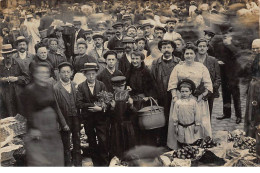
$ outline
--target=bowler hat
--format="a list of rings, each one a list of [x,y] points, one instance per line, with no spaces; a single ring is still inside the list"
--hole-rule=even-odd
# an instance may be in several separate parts
[[[171,44],[171,46],[175,49],[176,49],[176,45],[173,41],[169,40],[162,40],[158,42],[158,48],[160,51],[163,45]]]
[[[84,71],[88,71],[93,70],[98,71],[99,69],[98,65],[95,63],[85,63],[84,66],[84,68],[80,70],[83,72]]]
[[[185,86],[190,88],[193,94],[196,88],[196,85],[195,84],[192,80],[188,79],[183,79],[179,81],[177,85],[177,90],[179,90],[180,92],[181,88],[181,87]]]
[[[68,62],[63,62],[59,64],[58,67],[59,71],[62,67],[69,66],[72,70],[73,68],[73,66]]]
[[[16,45],[21,42],[26,42],[28,45],[28,40],[23,36],[18,36],[15,42]]]
[[[111,82],[113,86],[119,86],[117,87],[124,86],[126,83],[126,77],[124,76],[116,76],[111,78]]]
[[[3,54],[7,54],[11,53],[16,52],[16,49],[13,49],[11,44],[3,44],[2,47],[1,53]]]
[[[115,55],[116,59],[117,57],[117,52],[112,50],[108,50],[104,55],[104,59],[107,59],[107,56],[110,55]]]

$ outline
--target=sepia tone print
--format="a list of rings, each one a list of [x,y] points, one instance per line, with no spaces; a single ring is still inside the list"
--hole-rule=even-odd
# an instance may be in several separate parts
[[[0,0],[0,158],[1,166],[6,167],[94,167],[230,167],[260,167],[260,45],[259,30],[260,0],[192,0],[107,0]]]

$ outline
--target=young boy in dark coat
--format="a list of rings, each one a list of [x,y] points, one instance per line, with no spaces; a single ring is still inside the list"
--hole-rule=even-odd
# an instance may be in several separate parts
[[[85,132],[88,138],[90,153],[94,166],[108,166],[109,160],[108,161],[107,131],[108,133],[107,117],[102,108],[94,103],[98,101],[97,95],[102,91],[107,91],[105,84],[103,82],[96,80],[97,72],[99,68],[96,63],[85,63],[84,66],[86,67],[81,70],[83,72],[87,79],[82,83],[78,86],[77,99],[76,105],[78,109],[80,109],[84,126]]]
[[[108,50],[104,55],[104,59],[106,59],[107,67],[97,76],[97,80],[102,81],[105,85],[108,91],[109,92],[113,92],[113,87],[111,83],[111,78],[117,76],[121,76],[123,75],[122,72],[116,69],[117,59],[117,53],[114,51]]]
[[[62,62],[64,63],[59,64],[58,69],[59,69],[60,79],[54,86],[54,91],[55,97],[58,103],[58,105],[70,129],[70,131],[66,131],[62,130],[61,133],[62,140],[64,148],[64,154],[65,166],[70,166],[72,165],[71,160],[71,154],[70,147],[71,146],[70,137],[71,133],[72,135],[73,150],[72,153],[73,165],[76,166],[82,166],[81,156],[80,143],[80,126],[79,117],[77,113],[76,102],[76,84],[70,80],[71,77],[73,73],[72,66],[71,64],[67,62]]]

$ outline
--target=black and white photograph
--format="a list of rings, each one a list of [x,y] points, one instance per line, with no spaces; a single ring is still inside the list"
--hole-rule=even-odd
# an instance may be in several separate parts
[[[260,0],[0,0],[0,167],[120,167],[121,172],[130,167],[260,167],[260,34],[259,30]]]

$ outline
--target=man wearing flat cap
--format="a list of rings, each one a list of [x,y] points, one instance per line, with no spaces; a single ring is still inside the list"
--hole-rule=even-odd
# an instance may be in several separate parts
[[[165,34],[163,39],[168,40],[174,41],[175,39],[180,38],[181,38],[181,35],[178,33],[174,31],[177,23],[177,20],[173,18],[174,19],[169,19],[166,21],[167,31]]]
[[[98,69],[98,65],[95,63],[85,63],[84,66],[81,70],[86,77],[86,80],[78,86],[77,98],[77,102],[76,104],[78,109],[80,109],[86,135],[87,135],[89,144],[90,155],[93,162],[94,166],[108,166],[109,159],[108,158],[108,148],[107,143],[108,127],[107,125],[108,117],[104,111],[103,107],[96,104],[98,100],[97,95],[103,91],[107,91],[106,87],[104,83],[96,79]]]
[[[12,44],[6,44],[2,45],[2,50],[1,52],[4,58],[4,59],[0,64],[0,102],[0,119],[8,117],[12,117],[16,116],[17,113],[22,114],[23,114],[22,109],[22,104],[19,96],[26,85],[30,82],[30,78],[28,74],[23,69],[19,63],[13,58],[13,53],[17,51],[16,50],[12,48]]]
[[[21,66],[23,66],[26,72],[29,74],[29,66],[30,64],[33,60],[35,56],[35,55],[32,54],[27,51],[28,49],[28,41],[24,36],[21,36],[17,37],[17,39],[15,43],[18,51],[13,57],[15,60],[21,64]]]
[[[78,54],[77,45],[77,41],[79,38],[83,38],[85,39],[84,35],[84,31],[85,30],[81,29],[81,21],[74,20],[73,22],[75,30],[72,34],[71,38],[71,42],[70,43],[71,49],[73,53],[72,55],[74,56]]]
[[[124,37],[123,40],[124,50],[125,52],[120,60],[119,59],[118,69],[125,75],[129,68],[130,68],[131,64],[131,53],[133,52],[135,40],[131,37]]]
[[[116,23],[112,26],[115,30],[115,36],[111,38],[112,39],[108,41],[108,43],[107,48],[111,50],[114,50],[116,46],[117,47],[123,47],[123,42],[122,44],[123,36],[123,24],[119,22],[117,23]]]
[[[94,41],[92,37],[93,33],[92,29],[88,29],[84,31],[84,37],[86,38],[87,48],[87,52],[85,53],[89,54],[89,53],[93,48],[94,50],[95,45]]]
[[[75,83],[71,81],[71,76],[73,75],[73,71],[72,66],[70,63],[66,62],[61,62],[58,67],[60,78],[60,79],[54,86],[54,94],[57,101],[59,107],[64,118],[65,118],[66,124],[68,124],[70,131],[67,131],[61,130],[61,136],[64,148],[64,156],[65,166],[69,166],[73,165],[76,166],[80,166],[82,165],[81,161],[80,138],[80,124],[76,106],[76,85]],[[72,141],[73,145],[72,156],[72,161],[71,159],[71,155],[70,146],[71,148],[70,136],[72,133]]]
[[[90,50],[88,55],[94,57],[97,61],[99,66],[99,70],[98,74],[103,71],[106,67],[106,60],[104,59],[104,55],[108,49],[105,49],[104,46],[104,36],[102,34],[98,33],[97,33],[93,35],[93,38],[95,46],[92,50]]]
[[[166,126],[161,129],[161,137],[160,141],[161,145],[165,146],[167,141],[168,124],[170,107],[172,98],[171,93],[167,91],[169,79],[172,71],[175,66],[181,61],[180,58],[173,56],[173,52],[175,51],[176,47],[175,43],[173,41],[167,40],[160,40],[158,44],[158,48],[162,53],[163,54],[160,58],[153,61],[151,71],[153,78],[155,82],[156,92],[157,90],[158,103],[159,105],[164,107],[164,113],[166,121]]]
[[[154,37],[152,33],[152,29],[154,26],[148,22],[147,22],[142,25],[142,29],[144,32],[144,37],[148,40],[146,41],[150,42],[154,40]]]
[[[205,29],[207,30],[204,30],[204,38],[208,41],[209,47],[208,54],[211,56],[215,57],[215,56],[214,45],[213,47],[211,40],[212,42],[212,40],[215,35],[215,33],[209,29]]]

